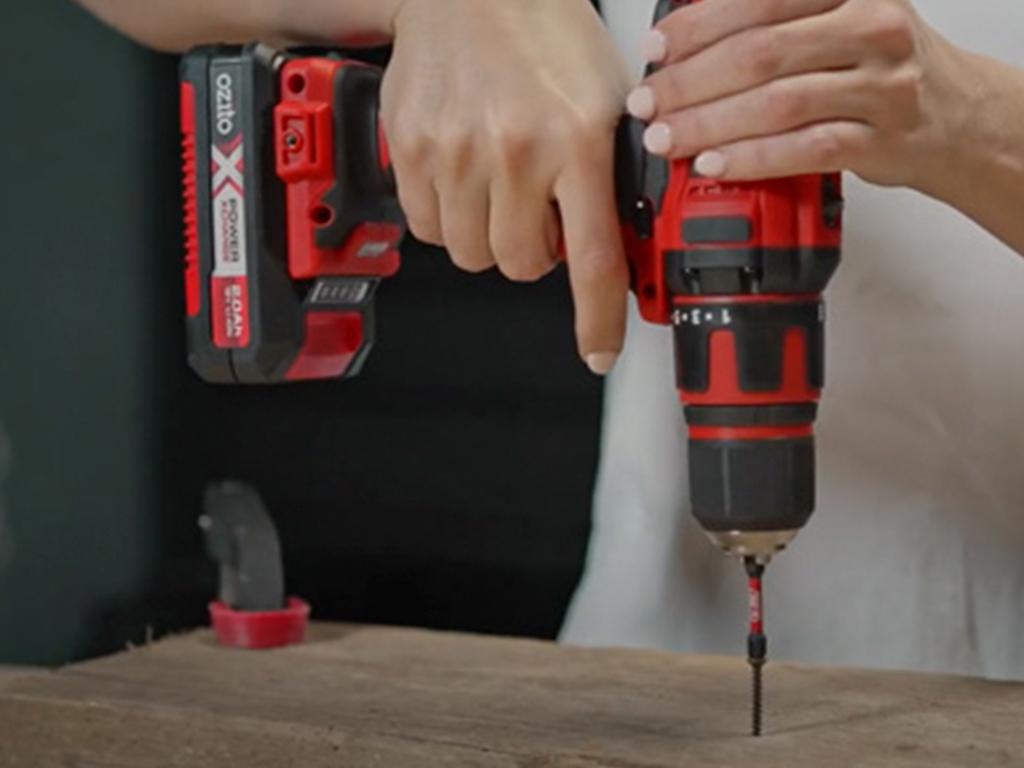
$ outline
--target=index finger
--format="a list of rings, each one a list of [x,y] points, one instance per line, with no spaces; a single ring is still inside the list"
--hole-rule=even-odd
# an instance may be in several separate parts
[[[671,63],[685,59],[727,38],[755,27],[777,24],[827,12],[844,4],[847,0],[704,0],[681,6],[661,20],[650,33],[643,46],[646,58],[654,64]]]
[[[625,335],[629,276],[614,190],[613,139],[609,134],[606,145],[591,146],[591,151],[569,165],[556,185],[554,191],[560,210],[570,282],[575,306],[576,332],[580,355],[595,374],[604,375],[612,369],[622,349]]]

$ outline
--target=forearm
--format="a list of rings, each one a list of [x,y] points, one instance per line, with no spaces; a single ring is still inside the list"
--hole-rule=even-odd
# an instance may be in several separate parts
[[[85,7],[105,22],[143,45],[167,52],[180,52],[194,45],[212,42],[239,43],[257,39],[277,43],[295,43],[326,42],[341,44],[374,44],[388,42],[392,36],[392,19],[403,0],[77,0]]]
[[[958,209],[1019,253],[1024,255],[1024,71],[1000,61],[949,46],[942,54],[948,62],[948,71],[958,71],[959,87],[955,102],[951,102],[948,144],[939,155],[928,159],[927,166],[918,185],[919,190]]]

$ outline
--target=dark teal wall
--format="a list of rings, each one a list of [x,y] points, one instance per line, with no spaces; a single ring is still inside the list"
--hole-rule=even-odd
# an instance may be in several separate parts
[[[153,193],[154,139],[168,136],[149,84],[163,63],[105,28],[72,4],[58,0],[0,3],[0,27],[4,32],[0,96],[0,420],[9,440],[11,464],[0,488],[6,515],[1,534],[4,556],[0,570],[0,662],[59,664],[88,649],[96,614],[138,592],[151,554],[159,367],[147,363],[154,357],[154,326],[163,312],[154,297],[154,243],[164,235]]]

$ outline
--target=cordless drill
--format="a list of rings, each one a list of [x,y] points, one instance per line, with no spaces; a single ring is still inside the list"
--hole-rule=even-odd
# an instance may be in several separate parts
[[[824,380],[825,307],[822,294],[840,262],[843,203],[840,174],[808,175],[750,183],[729,183],[701,177],[689,160],[671,162],[643,155],[638,166],[643,193],[633,201],[633,226],[624,229],[641,314],[648,322],[673,325],[677,384],[689,431],[689,475],[692,513],[718,547],[743,559],[748,578],[749,604],[748,658],[753,672],[753,734],[761,735],[762,669],[768,655],[763,615],[762,579],[766,563],[793,540],[808,521],[815,507],[815,451],[813,429]],[[655,13],[656,22],[691,0],[659,0]]]
[[[183,59],[181,90],[185,180],[186,304],[190,364],[204,380],[217,383],[266,384],[356,376],[374,342],[373,297],[380,280],[397,272],[405,224],[397,201],[386,140],[378,118],[381,71],[332,51],[279,49],[255,44],[197,48]],[[751,616],[747,653],[755,672],[755,733],[760,732],[760,671],[766,655],[761,605],[761,578],[765,564],[792,541],[811,516],[815,504],[814,424],[824,379],[824,290],[840,261],[842,204],[840,175],[811,175],[753,183],[726,183],[699,176],[688,160],[670,161],[644,153],[641,124],[624,117],[616,135],[616,190],[632,285],[644,320],[674,328],[677,385],[689,430],[689,470],[692,510],[698,522],[720,548],[743,559],[749,576]],[[655,21],[685,2],[659,0]]]

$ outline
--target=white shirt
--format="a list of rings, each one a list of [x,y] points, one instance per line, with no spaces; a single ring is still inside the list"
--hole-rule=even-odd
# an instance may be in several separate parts
[[[775,559],[766,574],[766,612],[770,657],[812,663],[924,670],[1024,679],[1024,260],[954,210],[912,192],[870,187],[847,173],[844,262],[827,290],[828,322],[826,384],[818,426],[818,501],[816,514],[791,549]],[[585,575],[566,620],[561,640],[575,644],[644,646],[691,652],[738,654],[745,653],[745,584],[740,566],[713,547],[691,519],[687,497],[685,425],[675,391],[670,330],[645,324],[633,310],[625,352],[608,382],[601,465],[595,494],[594,527]],[[919,0],[919,11],[927,21],[958,44],[1024,66],[1024,1],[988,0],[983,7],[954,0]],[[645,0],[605,0],[606,14],[615,36],[640,72],[636,43],[649,24],[652,3]]]

